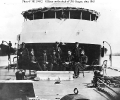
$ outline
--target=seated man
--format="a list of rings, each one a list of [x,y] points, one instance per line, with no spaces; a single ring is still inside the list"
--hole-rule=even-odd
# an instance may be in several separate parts
[[[30,66],[28,67],[32,67],[29,69],[36,70],[41,70],[41,67],[40,67],[38,62],[34,54],[34,49],[31,49],[30,56]]]
[[[72,54],[70,50],[68,50],[68,55],[66,61],[64,65],[64,69],[62,70],[67,71],[73,71],[73,60],[74,56],[73,58]]]
[[[83,49],[81,52],[81,61],[80,61],[82,65],[82,68],[85,69],[86,67],[87,61],[88,63],[88,58],[85,54],[85,51]]]
[[[88,57],[85,55],[85,51],[83,49],[81,52],[80,62],[76,62],[75,65],[75,76],[78,77],[79,75],[79,71],[82,71],[83,71],[83,75],[84,77],[84,71],[83,70],[86,68],[86,64],[88,61]]]
[[[36,63],[36,59],[34,54],[34,50],[32,48],[30,54],[30,59],[31,63]]]

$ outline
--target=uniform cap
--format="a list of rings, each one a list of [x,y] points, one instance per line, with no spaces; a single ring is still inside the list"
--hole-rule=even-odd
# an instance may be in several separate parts
[[[54,49],[53,52],[56,52]]]
[[[76,42],[76,44],[79,44],[79,42]]]
[[[22,45],[25,45],[24,41],[23,43],[22,41]]]
[[[59,42],[56,42],[56,44],[59,44]]]
[[[46,53],[46,50],[43,50],[44,53]]]

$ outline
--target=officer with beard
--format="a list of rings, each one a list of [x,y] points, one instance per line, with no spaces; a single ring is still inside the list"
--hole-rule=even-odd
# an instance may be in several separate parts
[[[57,59],[58,69],[59,70],[61,70],[62,62],[62,51],[59,43],[57,41],[55,44],[55,47],[52,49],[55,50]]]
[[[64,67],[64,71],[73,71],[73,60],[74,58],[71,51],[69,50],[68,49],[68,53],[66,61]]]
[[[76,42],[76,45],[74,49],[73,50],[74,60],[75,62],[79,62],[80,61],[81,51],[81,47],[80,49],[79,44],[80,43]]]
[[[80,49],[79,44],[80,43],[76,42],[75,47],[73,50],[73,53],[72,51],[74,58],[74,76],[76,79],[79,75],[79,66],[81,66],[80,60],[81,54],[81,47]]]
[[[44,71],[48,70],[47,65],[48,64],[47,59],[47,54],[45,49],[43,52],[43,63],[42,61],[43,65],[43,69]]]
[[[77,78],[79,75],[79,71],[82,71],[83,75],[84,78],[84,70],[86,67],[87,61],[88,63],[88,58],[85,54],[85,51],[83,50],[81,50],[81,53],[80,62],[75,65],[75,74]]]
[[[58,69],[58,59],[56,53],[55,49],[54,51],[53,49],[53,54],[51,56],[51,66],[50,71],[54,70],[55,71],[59,70]]]

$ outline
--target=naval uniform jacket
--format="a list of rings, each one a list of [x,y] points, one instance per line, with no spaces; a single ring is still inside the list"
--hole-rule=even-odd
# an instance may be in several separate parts
[[[36,58],[34,54],[32,52],[30,55],[30,61],[32,62],[36,62]]]
[[[43,53],[43,64],[46,64],[47,60],[47,54],[45,53]]]
[[[18,49],[17,53],[18,61],[20,59],[21,61],[22,57],[22,48],[21,48],[19,49]]]
[[[86,64],[88,61],[88,57],[86,55],[82,55],[81,58],[81,64]]]
[[[68,55],[66,61],[70,63],[74,62],[73,61],[73,57],[74,58],[72,55]]]
[[[29,53],[27,48],[23,48],[22,51],[22,59],[27,59],[28,61],[29,57]]]
[[[61,59],[61,55],[62,53],[61,48],[58,46],[57,46],[54,48],[56,52],[56,55],[59,61]]]
[[[73,49],[74,60],[75,62],[79,62],[80,61],[81,49],[82,48],[76,47]]]
[[[56,55],[52,54],[54,55],[51,55],[51,63],[53,64],[57,64],[57,60],[58,60]]]
[[[7,44],[9,45],[8,51],[8,55],[10,55],[12,46],[12,43]]]

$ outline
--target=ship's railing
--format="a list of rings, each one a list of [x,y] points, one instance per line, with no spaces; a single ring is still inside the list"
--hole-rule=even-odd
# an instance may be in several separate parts
[[[104,60],[102,64],[103,65],[98,65],[98,59],[95,59],[90,66],[91,66],[91,67],[94,73],[95,70],[103,71],[103,74],[107,73],[106,72],[107,64],[107,60]]]
[[[64,7],[65,8],[59,7],[55,7],[57,8],[52,7],[54,8],[45,8],[41,9],[37,10],[39,9],[30,10],[22,12],[23,17],[24,15],[25,20],[29,19],[29,20],[44,19],[52,19],[50,18],[58,19],[56,18],[61,19],[79,19],[92,21],[96,21],[98,18],[100,14],[97,12],[93,10],[91,10],[80,8]]]

